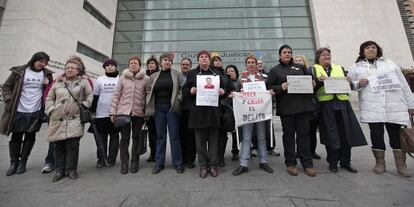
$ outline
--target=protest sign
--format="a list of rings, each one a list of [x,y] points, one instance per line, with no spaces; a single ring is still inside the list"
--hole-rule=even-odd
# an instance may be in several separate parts
[[[368,77],[369,85],[372,91],[375,92],[379,92],[383,91],[399,89],[401,88],[401,84],[396,74],[390,73],[392,74],[386,73],[388,74],[380,74]]]
[[[288,93],[295,94],[309,94],[313,93],[313,89],[312,76],[308,75],[288,75],[287,77],[288,89]]]
[[[217,107],[218,106],[219,98],[220,80],[220,76],[216,75],[197,75],[197,86],[196,101],[196,105],[199,106],[213,106]]]
[[[347,77],[327,77],[324,81],[325,93],[330,94],[349,93],[350,91],[350,84],[346,78]]]

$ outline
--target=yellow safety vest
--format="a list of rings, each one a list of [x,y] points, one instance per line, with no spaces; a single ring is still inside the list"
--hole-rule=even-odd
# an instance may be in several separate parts
[[[340,100],[345,101],[350,99],[349,94],[327,94],[325,92],[325,87],[323,86],[316,91],[316,96],[319,102],[329,101],[333,99],[335,95]],[[330,77],[345,77],[345,75],[341,66],[333,64],[331,64],[331,70]],[[319,79],[323,74],[323,76],[328,77],[328,76],[325,70],[321,65],[317,64],[313,66],[316,70],[316,78]]]

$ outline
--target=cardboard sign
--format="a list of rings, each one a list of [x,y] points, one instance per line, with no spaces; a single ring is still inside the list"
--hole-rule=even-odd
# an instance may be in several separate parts
[[[350,84],[347,80],[346,77],[327,77],[324,81],[325,93],[330,94],[349,93],[351,89],[350,88]]]
[[[313,89],[312,76],[308,75],[288,75],[287,77],[288,89],[288,93],[295,94],[311,94],[313,93]]]

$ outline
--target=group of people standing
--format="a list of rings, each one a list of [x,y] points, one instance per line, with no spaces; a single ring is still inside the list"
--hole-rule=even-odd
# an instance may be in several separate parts
[[[89,131],[94,134],[97,146],[98,168],[115,166],[119,148],[122,174],[139,172],[140,157],[144,152],[143,139],[149,139],[150,154],[146,162],[156,162],[151,173],[158,174],[165,168],[166,138],[170,139],[172,165],[179,174],[183,173],[185,168],[194,168],[197,156],[200,178],[219,176],[219,167],[225,166],[224,156],[228,137],[227,132],[232,132],[232,160],[239,159],[240,165],[231,173],[236,176],[249,171],[248,163],[251,156],[258,156],[260,169],[268,173],[274,172],[267,162],[267,154],[279,155],[269,143],[274,143],[269,120],[246,124],[229,130],[223,127],[222,113],[232,102],[235,92],[243,92],[243,84],[251,82],[264,82],[268,91],[275,99],[277,116],[281,118],[283,136],[282,136],[286,170],[292,176],[298,175],[297,160],[299,159],[306,175],[313,176],[317,175],[312,159],[321,159],[316,152],[316,131],[319,126],[321,144],[325,145],[329,170],[335,173],[339,167],[356,174],[357,170],[351,163],[351,147],[367,145],[363,132],[349,102],[349,94],[326,94],[324,82],[329,77],[346,78],[351,88],[359,92],[360,122],[369,123],[373,154],[376,160],[375,173],[385,173],[385,162],[384,125],[388,132],[398,173],[407,177],[411,176],[405,163],[406,155],[401,149],[398,132],[402,126],[407,124],[410,115],[414,114],[414,97],[399,67],[392,61],[384,58],[380,46],[371,40],[361,44],[358,60],[349,71],[331,62],[331,51],[327,47],[316,50],[315,65],[309,66],[304,56],[293,57],[293,50],[288,44],[279,48],[279,63],[266,74],[262,67],[263,61],[250,54],[245,59],[246,72],[241,72],[232,64],[224,68],[221,58],[203,50],[197,54],[197,65],[193,70],[191,58],[182,58],[179,71],[172,69],[174,56],[169,53],[162,54],[158,59],[152,55],[146,62],[146,71],[142,66],[141,58],[135,55],[128,60],[128,67],[119,73],[115,59],[108,59],[103,64],[106,73],[94,82],[85,75],[85,66],[79,57],[71,56],[66,63],[63,74],[53,80],[51,71],[46,68],[50,56],[43,52],[35,53],[27,64],[10,69],[11,73],[3,86],[4,113],[0,123],[0,133],[7,135],[12,134],[9,144],[10,158],[10,168],[6,171],[7,176],[24,173],[27,161],[42,123],[48,122],[49,151],[42,172],[56,171],[53,181],[57,181],[66,176],[72,179],[78,179],[77,168],[80,138],[84,135],[84,125],[81,121],[82,104],[96,114]],[[198,92],[198,76],[219,76],[218,106],[198,106],[196,100]],[[290,93],[287,76],[312,76],[314,94]],[[390,90],[374,91],[370,86],[369,78],[380,74],[389,74],[396,78],[400,86]],[[241,137],[240,156],[237,135]],[[148,128],[148,136],[142,132],[144,127]],[[129,150],[130,139],[132,139],[131,154]]]

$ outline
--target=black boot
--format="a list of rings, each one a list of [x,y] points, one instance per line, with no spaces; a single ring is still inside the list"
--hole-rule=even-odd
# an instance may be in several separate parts
[[[7,176],[10,176],[16,173],[17,171],[19,158],[20,156],[21,147],[21,143],[17,143],[17,142],[10,141],[9,144],[10,163],[10,166],[6,173]]]
[[[131,173],[135,173],[138,172],[139,161],[138,146],[138,139],[133,139],[132,143],[131,156]]]
[[[16,161],[11,161],[10,164],[10,166],[6,173],[6,176],[10,176],[16,173],[18,165],[18,162]]]
[[[21,174],[25,172],[26,170],[26,166],[28,158],[33,148],[35,141],[34,139],[26,140],[27,139],[25,136],[25,139],[23,143],[21,154],[21,159],[19,162],[19,164],[17,170],[17,174]]]

